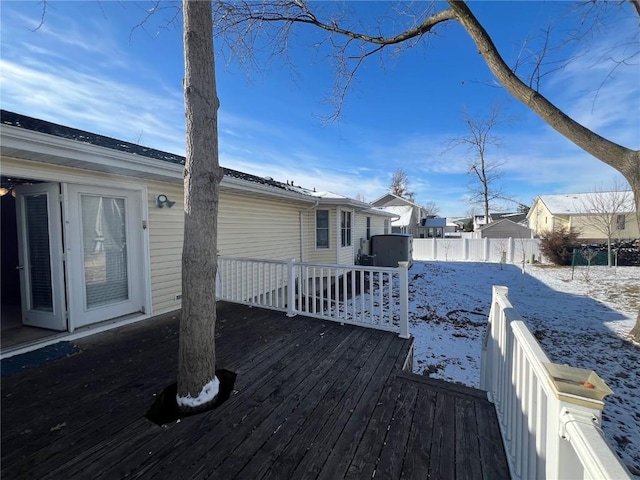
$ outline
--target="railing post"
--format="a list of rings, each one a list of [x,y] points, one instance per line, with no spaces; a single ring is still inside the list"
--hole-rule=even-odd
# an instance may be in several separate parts
[[[409,315],[408,300],[408,266],[409,262],[399,262],[398,270],[399,276],[399,286],[400,290],[399,294],[400,308],[400,331],[399,336],[402,338],[410,338],[408,320]]]
[[[514,239],[513,237],[509,237],[508,242],[508,249],[507,258],[508,263],[514,263],[514,254],[515,246]]]
[[[287,291],[287,316],[292,317],[296,315],[295,300],[295,259],[289,259],[287,262],[287,276],[288,280]]]

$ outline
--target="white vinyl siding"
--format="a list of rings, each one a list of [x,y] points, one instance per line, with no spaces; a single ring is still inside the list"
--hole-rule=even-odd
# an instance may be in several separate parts
[[[356,211],[355,217],[353,233],[353,241],[356,257],[358,253],[365,254],[369,254],[368,247],[368,242],[366,238],[366,230],[367,232],[366,222],[367,218],[372,218],[368,215],[366,215]]]
[[[299,258],[300,232],[299,217],[300,207],[268,199],[221,191],[219,199],[218,224],[218,255],[285,260],[292,258]],[[149,206],[152,261],[152,277],[154,308],[165,312],[180,307],[180,301],[175,300],[176,295],[181,294],[181,263],[184,211],[184,205],[182,197],[182,186],[178,186],[176,191],[150,192],[149,198],[154,204]],[[172,209],[155,207],[155,199],[158,193],[164,193],[176,203]]]
[[[176,296],[181,295],[182,285],[182,279],[181,275],[184,217],[183,184],[168,184],[156,182],[149,185],[148,194],[148,222],[150,249],[152,296],[153,310],[155,314],[170,311],[180,308],[181,300],[176,300]],[[166,195],[170,201],[177,202],[170,208],[158,208],[156,204],[156,197],[161,194]]]
[[[52,178],[73,177],[75,183],[85,183],[100,186],[112,182],[125,185],[138,185],[147,187],[147,215],[144,219],[147,224],[151,286],[151,313],[157,314],[179,309],[182,303],[175,297],[181,294],[181,274],[184,214],[183,187],[181,182],[166,183],[95,172],[62,166],[2,157],[3,174],[48,181]],[[300,259],[300,212],[309,208],[308,203],[294,204],[251,195],[242,195],[221,190],[220,195],[218,226],[218,248],[221,255],[285,260],[291,258]],[[156,199],[159,194],[163,194],[176,204],[171,208],[157,208]],[[335,249],[332,259],[326,258],[320,260],[335,264]],[[330,221],[336,218],[334,211]],[[34,174],[25,174],[25,169]],[[311,242],[316,241],[311,234]],[[309,236],[305,233],[307,242]]]
[[[356,257],[359,251],[363,255],[370,255],[370,239],[367,240],[367,230],[370,232],[370,236],[385,234],[385,223],[389,217],[371,214],[370,212],[364,213],[356,212],[355,217],[355,224],[353,240]],[[367,229],[367,217],[370,219],[370,228]]]
[[[304,230],[303,247],[303,253],[302,260],[306,262],[317,263],[336,263],[336,232],[335,228],[336,222],[336,208],[323,208],[319,207],[319,209],[329,210],[329,248],[316,248],[316,209],[305,210],[303,214],[303,226]]]
[[[221,191],[220,196],[218,227],[218,249],[220,255],[279,260],[286,260],[292,258],[300,258],[300,218],[299,214],[304,205],[294,205],[269,199],[237,194]]]

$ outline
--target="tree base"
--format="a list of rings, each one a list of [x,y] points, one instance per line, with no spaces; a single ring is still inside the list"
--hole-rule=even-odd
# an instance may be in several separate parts
[[[157,398],[144,417],[160,426],[174,422],[181,418],[194,415],[215,409],[227,400],[230,396],[233,390],[237,374],[233,372],[223,369],[219,369],[214,372],[220,383],[219,393],[214,397],[213,401],[194,409],[183,410],[178,406],[176,398],[177,394],[177,383],[173,383],[164,389]]]

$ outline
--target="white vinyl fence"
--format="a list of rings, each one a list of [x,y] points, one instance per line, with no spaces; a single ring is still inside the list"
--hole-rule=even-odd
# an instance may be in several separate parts
[[[396,332],[403,338],[409,338],[408,327],[408,264],[403,261],[398,268],[322,264],[230,257],[218,257],[217,298],[221,300],[283,311],[292,316],[299,314],[339,322]]]
[[[600,428],[604,394],[611,392],[593,372],[552,364],[509,301],[507,287],[494,286],[492,304],[482,353],[481,374],[481,388],[487,391],[489,399],[495,404],[512,478],[525,480],[546,479],[631,480],[631,476],[604,438]]]
[[[536,261],[541,261],[540,240],[536,239],[507,238],[503,239],[487,238],[480,239],[460,238],[439,238],[421,239],[413,238],[413,260],[420,261],[434,260],[449,261],[467,261],[519,263],[526,262],[531,262],[532,258]]]

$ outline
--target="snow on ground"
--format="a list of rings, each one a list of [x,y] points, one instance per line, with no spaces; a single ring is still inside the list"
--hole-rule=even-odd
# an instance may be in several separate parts
[[[510,300],[553,362],[595,370],[614,391],[614,395],[605,398],[605,408],[603,412],[603,430],[608,441],[632,471],[640,474],[640,348],[624,338],[634,324],[640,301],[640,267],[609,268],[605,267],[577,267],[572,275],[571,267],[561,267],[526,265],[524,275],[520,266],[465,262],[414,262],[409,273],[410,330],[415,339],[414,372],[479,388],[480,358],[481,346],[491,302],[492,285],[508,286]]]

